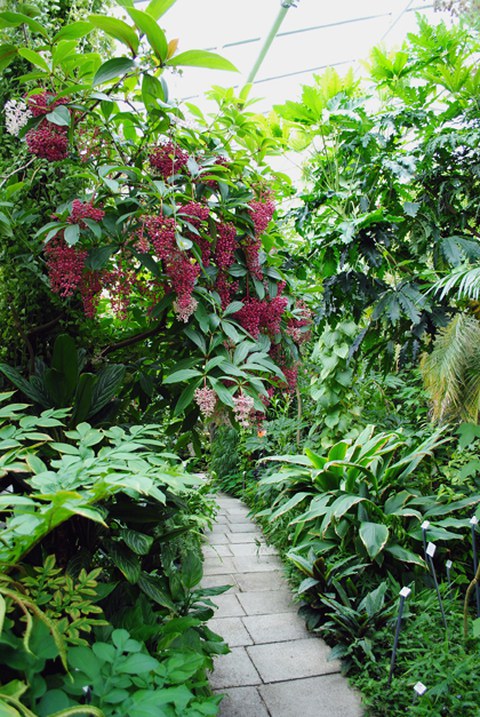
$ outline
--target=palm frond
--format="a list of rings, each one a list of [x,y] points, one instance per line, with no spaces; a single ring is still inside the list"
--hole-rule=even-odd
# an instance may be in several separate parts
[[[478,301],[480,296],[480,267],[463,266],[454,269],[451,273],[435,282],[429,291],[436,293],[442,299],[451,294],[454,289],[457,289],[457,299],[469,299],[474,301]]]
[[[443,421],[461,417],[477,422],[480,401],[480,324],[474,316],[465,314],[457,314],[448,325],[439,332],[431,354],[423,356],[421,367],[425,385],[431,397],[433,419]]]

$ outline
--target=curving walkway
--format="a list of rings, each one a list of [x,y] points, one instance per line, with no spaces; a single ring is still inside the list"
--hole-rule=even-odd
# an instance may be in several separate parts
[[[229,584],[233,587],[226,593],[212,599],[219,608],[209,624],[212,630],[222,635],[231,648],[231,654],[217,657],[214,671],[210,679],[214,692],[225,694],[218,717],[347,717],[361,717],[363,713],[359,697],[340,674],[340,663],[336,660],[328,661],[329,647],[320,639],[308,633],[292,601],[290,589],[283,576],[282,565],[274,548],[267,546],[259,529],[248,517],[248,508],[239,500],[221,494],[216,497],[219,508],[216,524],[206,537],[203,587],[210,587]]]

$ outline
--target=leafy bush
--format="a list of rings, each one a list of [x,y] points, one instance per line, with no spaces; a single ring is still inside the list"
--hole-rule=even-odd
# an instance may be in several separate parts
[[[0,411],[1,461],[5,483],[14,489],[0,494],[1,519],[0,630],[0,706],[10,715],[66,715],[79,713],[118,716],[126,714],[141,716],[160,706],[172,715],[215,714],[218,698],[211,698],[205,672],[212,667],[212,656],[227,649],[223,641],[206,627],[205,622],[213,615],[212,597],[223,589],[202,590],[196,587],[203,574],[199,550],[200,531],[211,519],[213,508],[200,478],[186,474],[178,457],[164,451],[157,425],[97,429],[80,422],[74,430],[66,430],[62,422],[63,410],[46,410],[38,417],[25,414],[26,404],[5,404]],[[52,440],[50,430],[61,431],[65,441]],[[12,394],[2,394],[4,404]],[[68,668],[75,679],[64,673]]]

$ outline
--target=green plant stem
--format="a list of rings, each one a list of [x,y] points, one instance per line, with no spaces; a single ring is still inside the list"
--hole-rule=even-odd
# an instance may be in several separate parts
[[[463,618],[463,634],[465,641],[468,636],[468,608],[470,597],[475,587],[480,581],[480,563],[474,577],[468,586],[466,591],[464,603]]]

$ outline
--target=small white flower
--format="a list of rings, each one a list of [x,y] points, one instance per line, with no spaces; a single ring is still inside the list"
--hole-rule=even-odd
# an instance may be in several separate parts
[[[5,125],[7,133],[17,136],[22,128],[27,124],[28,120],[32,117],[32,113],[23,100],[12,100],[7,101],[4,106],[5,120]]]

